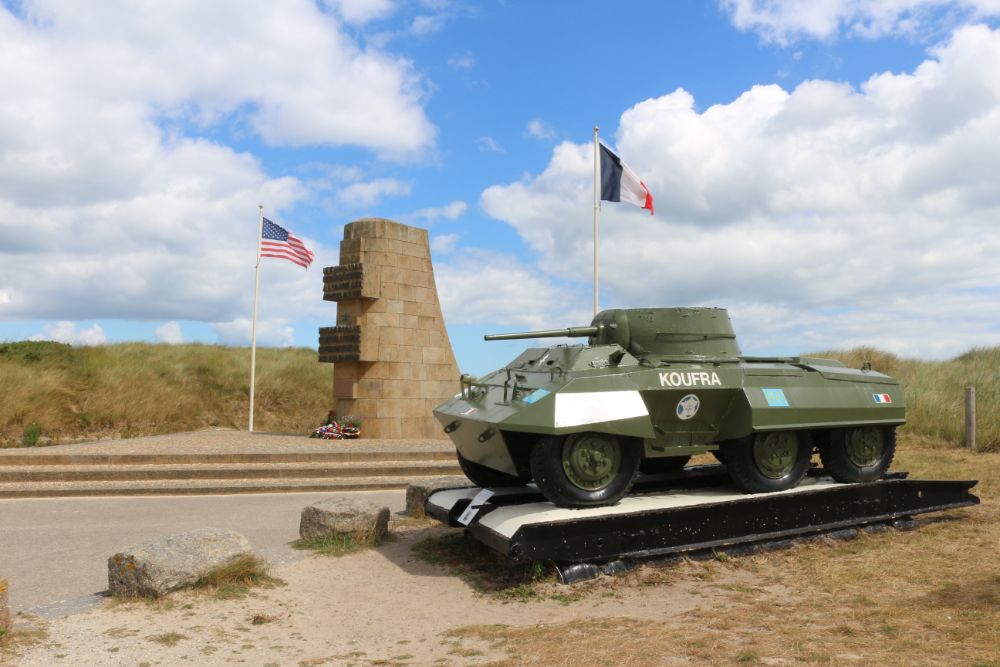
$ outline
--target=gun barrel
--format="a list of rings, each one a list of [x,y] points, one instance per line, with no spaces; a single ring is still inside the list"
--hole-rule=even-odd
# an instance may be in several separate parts
[[[564,329],[535,331],[529,332],[508,333],[485,335],[483,339],[487,341],[498,340],[508,340],[542,338],[571,337],[589,337],[596,336],[599,332],[599,326],[585,326],[583,327],[572,327]]]

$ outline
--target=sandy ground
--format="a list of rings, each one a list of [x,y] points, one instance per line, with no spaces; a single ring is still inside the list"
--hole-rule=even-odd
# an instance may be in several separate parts
[[[16,620],[22,631],[34,625],[45,632],[33,646],[22,646],[20,657],[9,657],[9,663],[27,666],[72,665],[171,665],[176,664],[325,665],[483,665],[509,656],[474,638],[448,636],[448,630],[479,624],[522,626],[567,622],[578,618],[625,617],[646,620],[665,620],[716,604],[712,594],[694,590],[698,583],[680,581],[668,587],[625,587],[612,593],[606,587],[572,588],[584,596],[568,604],[557,593],[570,588],[547,583],[554,595],[526,602],[500,600],[477,591],[442,565],[430,564],[411,555],[412,544],[428,534],[449,529],[425,526],[406,529],[380,548],[339,557],[315,555],[273,569],[288,585],[257,590],[244,599],[220,600],[200,591],[174,594],[164,603],[116,603],[110,600],[89,611],[49,621],[23,614]],[[736,583],[748,574],[735,570],[727,575]]]

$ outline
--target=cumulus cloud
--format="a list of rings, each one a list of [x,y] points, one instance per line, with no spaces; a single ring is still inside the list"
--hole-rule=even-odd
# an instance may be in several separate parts
[[[781,44],[787,44],[800,38],[827,39],[834,37],[842,30],[851,35],[869,38],[876,38],[891,34],[916,35],[928,30],[944,16],[947,22],[965,21],[1000,16],[1000,4],[994,0],[880,0],[825,0],[821,2],[803,2],[799,0],[720,0],[720,5],[737,28],[756,32],[766,41]]]
[[[453,56],[447,60],[447,64],[452,68],[458,70],[465,70],[470,69],[475,66],[475,61],[471,53],[468,52],[459,56]]]
[[[396,8],[392,0],[323,0],[323,4],[333,9],[345,22],[356,25],[361,25],[377,19],[383,19],[393,14]]]
[[[187,136],[235,126],[279,145],[354,143],[383,155],[411,155],[432,146],[435,131],[422,110],[420,81],[407,60],[361,47],[343,32],[337,20],[312,1],[214,3],[209,13],[195,0],[154,4],[139,10],[124,2],[85,7],[70,1],[37,0],[18,4],[16,11],[0,3],[0,63],[0,85],[6,92],[0,99],[0,319],[82,320],[87,319],[195,320],[226,323],[249,317],[253,288],[253,262],[258,201],[272,218],[309,196],[308,188],[296,177],[269,176],[255,158],[212,140]],[[318,294],[316,271],[306,272],[285,261],[266,260],[261,283],[261,305],[271,319],[328,314]],[[337,263],[335,250],[307,238],[319,265]],[[349,180],[362,175],[348,169],[339,174]]]
[[[170,321],[155,329],[154,334],[157,342],[169,344],[179,344],[184,342],[182,330],[178,322],[174,321]]]
[[[340,201],[348,206],[359,208],[374,206],[385,196],[404,196],[409,195],[412,189],[412,184],[391,178],[385,178],[364,182],[355,183],[343,189],[339,195]]]
[[[502,146],[494,139],[488,136],[483,136],[478,138],[476,143],[480,151],[489,152],[501,153],[505,152]]]
[[[440,255],[448,254],[454,251],[460,238],[458,234],[442,234],[431,237],[430,247],[433,254]]]
[[[464,201],[456,200],[444,206],[421,209],[414,212],[409,217],[431,224],[439,220],[454,220],[466,213],[468,206]]]
[[[52,341],[74,345],[92,346],[105,344],[107,340],[102,328],[99,324],[77,330],[76,323],[69,321],[60,321],[55,323],[45,324],[40,332],[29,337],[33,341]]]
[[[446,321],[452,325],[476,324],[502,322],[512,326],[522,326],[533,329],[563,327],[578,323],[589,323],[593,313],[579,306],[586,301],[581,297],[587,289],[548,276],[510,254],[472,248],[464,251],[450,261],[435,266],[436,281]]]
[[[525,136],[542,140],[548,140],[555,137],[555,131],[540,118],[536,118],[529,121],[525,129]]]
[[[1000,336],[997,320],[981,314],[1000,310],[1000,236],[995,232],[1000,203],[994,175],[1000,172],[1000,84],[992,74],[1000,65],[1000,32],[979,26],[962,28],[911,73],[874,75],[859,88],[828,81],[808,81],[789,92],[777,86],[755,86],[731,102],[698,111],[691,95],[683,90],[638,103],[622,114],[616,137],[617,150],[656,196],[657,212],[653,219],[627,204],[603,203],[601,239],[602,287],[618,305],[690,304],[733,305],[743,313],[772,313],[765,317],[747,317],[750,337],[767,345],[774,333],[789,334],[788,322],[815,348],[867,342],[899,351],[940,355]],[[592,246],[588,220],[592,199],[592,146],[565,142],[557,146],[543,173],[483,191],[482,204],[489,215],[510,224],[540,257],[538,265],[556,279],[588,278]],[[926,314],[943,305],[963,326]]]
[[[286,320],[266,320],[258,319],[256,335],[258,346],[283,347],[294,347],[294,329],[288,325]],[[227,345],[249,346],[251,342],[252,332],[252,321],[248,318],[239,318],[233,321],[212,323],[211,327],[217,333],[220,343]]]

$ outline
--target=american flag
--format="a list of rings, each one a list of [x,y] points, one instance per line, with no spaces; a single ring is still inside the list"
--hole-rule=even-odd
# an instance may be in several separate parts
[[[314,253],[307,248],[301,240],[280,226],[264,217],[261,244],[261,257],[272,257],[286,259],[306,268],[313,262]]]

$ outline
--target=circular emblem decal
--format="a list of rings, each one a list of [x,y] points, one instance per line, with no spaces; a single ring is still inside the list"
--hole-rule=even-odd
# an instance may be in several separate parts
[[[679,419],[686,420],[693,418],[697,413],[700,407],[700,400],[695,394],[688,394],[681,399],[677,405],[676,412]]]

